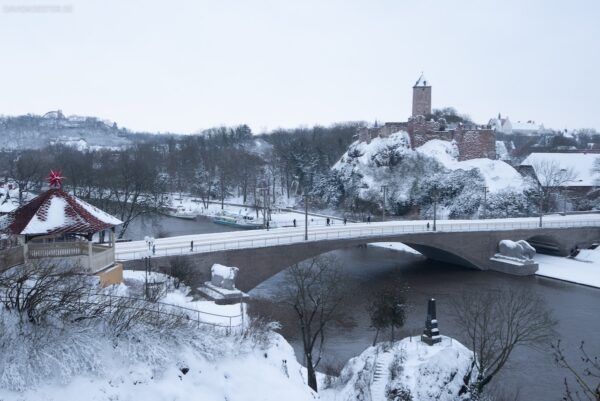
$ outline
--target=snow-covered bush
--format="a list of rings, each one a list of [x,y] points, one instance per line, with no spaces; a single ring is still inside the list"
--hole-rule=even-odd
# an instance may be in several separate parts
[[[531,204],[526,195],[522,193],[518,193],[510,190],[505,190],[488,195],[486,212],[486,216],[492,218],[503,218],[510,217],[527,216],[530,210]]]

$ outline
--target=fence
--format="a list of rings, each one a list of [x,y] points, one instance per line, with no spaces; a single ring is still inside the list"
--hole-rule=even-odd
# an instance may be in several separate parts
[[[509,221],[505,222],[493,221],[486,221],[467,223],[438,222],[436,231],[424,221],[419,224],[405,224],[389,225],[373,224],[373,228],[366,225],[352,228],[353,225],[314,230],[308,234],[308,241],[314,241],[344,239],[354,239],[375,237],[382,240],[386,237],[400,234],[448,232],[499,231],[521,229],[539,229],[539,222],[536,218],[528,221]],[[157,241],[154,256],[170,256],[240,249],[256,248],[280,245],[286,245],[305,242],[304,230],[296,229],[294,233],[288,234],[284,231],[272,230],[271,236],[264,231],[236,232],[234,238],[220,241],[216,240],[203,243],[201,238],[194,238],[194,248],[192,252],[186,240],[186,247],[176,244],[170,245],[162,245]],[[600,219],[593,220],[543,221],[543,228],[567,228],[600,227]],[[148,256],[148,250],[136,249],[130,250],[124,249],[119,251],[117,247],[116,258],[120,260],[129,260],[143,258]]]
[[[202,325],[208,325],[213,327],[226,329],[227,334],[231,333],[234,328],[243,328],[244,322],[244,314],[232,315],[222,315],[162,302],[153,302],[140,298],[122,296],[110,294],[87,292],[77,301],[80,306],[91,305],[106,305],[106,300],[108,300],[109,313],[114,308],[118,307],[127,309],[154,313],[158,316],[184,317],[189,321],[195,323],[199,327]],[[0,293],[0,302],[9,302],[9,297],[4,293]],[[105,302],[99,302],[96,298],[104,298]],[[222,320],[222,322],[209,321],[212,320]],[[241,303],[241,308],[243,311],[243,303]],[[61,300],[58,297],[54,300]],[[144,307],[139,306],[140,302]],[[238,323],[233,323],[237,319]],[[26,291],[32,288],[27,288]],[[61,293],[58,290],[57,294]]]

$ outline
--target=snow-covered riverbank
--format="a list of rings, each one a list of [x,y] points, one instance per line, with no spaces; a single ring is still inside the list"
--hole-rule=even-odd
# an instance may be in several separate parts
[[[561,257],[538,254],[534,258],[539,265],[539,269],[536,274],[540,276],[567,281],[579,284],[600,288],[600,249],[592,250],[581,250],[577,257],[573,258]]]

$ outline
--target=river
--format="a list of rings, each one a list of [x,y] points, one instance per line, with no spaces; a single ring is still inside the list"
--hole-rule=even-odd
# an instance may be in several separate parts
[[[336,251],[331,253],[340,261],[350,279],[348,305],[356,322],[356,327],[346,330],[332,330],[327,338],[326,359],[342,363],[359,354],[373,342],[374,332],[370,330],[366,307],[370,294],[384,287],[390,280],[397,280],[409,286],[407,297],[410,305],[405,326],[399,335],[413,335],[420,334],[424,326],[427,299],[434,296],[438,301],[438,320],[441,333],[461,340],[463,336],[460,327],[456,326],[448,315],[448,300],[464,291],[510,287],[523,288],[540,295],[546,302],[559,322],[557,331],[565,348],[570,350],[573,362],[578,363],[577,349],[581,341],[585,340],[589,351],[596,355],[600,354],[600,318],[600,289],[596,289],[535,276],[527,277],[517,277],[494,272],[484,272],[418,258],[410,255],[385,249],[368,247]],[[550,353],[520,347],[513,352],[508,364],[494,381],[513,394],[518,391],[520,400],[560,400],[563,392],[563,379],[566,372],[556,367]],[[151,233],[143,230],[154,227],[154,234],[178,235],[196,233],[229,231],[228,227],[219,226],[207,220],[189,221],[174,218],[162,217],[151,223],[139,224],[129,233],[136,236],[131,239],[139,239]],[[264,282],[252,291],[251,295],[273,299],[282,279],[281,273]],[[294,345],[298,357],[302,355],[298,340],[292,337],[287,338]]]

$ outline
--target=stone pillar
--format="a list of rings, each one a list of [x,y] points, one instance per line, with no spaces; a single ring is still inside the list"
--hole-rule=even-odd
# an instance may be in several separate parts
[[[112,262],[114,263],[116,259],[116,245],[115,247],[116,242],[115,227],[111,227],[109,234],[112,251]]]
[[[425,330],[421,337],[421,341],[431,346],[432,345],[441,342],[441,337],[439,333],[438,324],[436,314],[436,308],[435,299],[431,298],[428,302],[428,306],[427,317],[425,325]]]
[[[90,272],[93,272],[93,246],[92,239],[91,237],[88,241],[88,253],[89,259],[88,257],[89,263],[89,264],[88,268]]]

